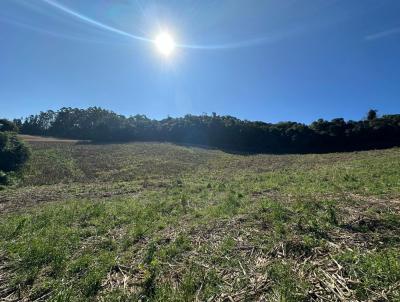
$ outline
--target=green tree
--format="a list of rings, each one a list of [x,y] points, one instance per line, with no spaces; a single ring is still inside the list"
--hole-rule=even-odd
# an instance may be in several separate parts
[[[0,171],[7,172],[16,171],[20,169],[26,162],[29,158],[30,154],[30,149],[17,137],[16,133],[8,132],[0,132]]]
[[[19,129],[18,128],[15,123],[12,122],[6,119],[0,119],[0,132],[10,131],[11,132],[18,132]]]
[[[375,120],[377,117],[377,112],[379,111],[372,109],[368,111],[367,116],[367,120],[370,121]]]

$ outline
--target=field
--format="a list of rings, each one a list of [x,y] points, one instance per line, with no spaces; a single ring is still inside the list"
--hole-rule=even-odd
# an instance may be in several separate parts
[[[236,154],[213,150],[159,143],[93,144],[54,140],[44,141],[31,139],[32,156],[20,184],[0,190],[0,301],[283,301],[400,301],[400,149],[347,153],[298,155]]]

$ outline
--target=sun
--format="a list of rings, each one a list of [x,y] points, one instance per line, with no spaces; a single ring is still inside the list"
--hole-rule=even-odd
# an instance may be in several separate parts
[[[158,35],[154,41],[158,51],[163,55],[167,57],[171,55],[174,51],[176,47],[175,41],[174,40],[171,35],[167,32],[163,32],[159,34]]]

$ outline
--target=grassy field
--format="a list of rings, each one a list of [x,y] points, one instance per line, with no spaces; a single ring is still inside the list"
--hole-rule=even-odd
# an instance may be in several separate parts
[[[323,155],[243,155],[169,144],[141,143],[105,145],[79,144],[72,142],[31,140],[33,153],[20,184],[0,190],[0,300],[9,301],[308,301],[400,301],[400,149]]]

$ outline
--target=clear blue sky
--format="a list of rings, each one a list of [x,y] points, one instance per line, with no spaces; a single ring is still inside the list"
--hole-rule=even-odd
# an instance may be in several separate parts
[[[377,108],[381,114],[400,112],[400,0],[394,0],[190,0],[160,1],[144,0],[0,0],[0,116],[12,118],[66,106],[77,107],[100,106],[127,115],[139,113],[154,118],[216,112],[247,119],[273,122],[291,120],[308,123],[320,117],[328,119],[339,117],[350,119],[361,119],[369,108]],[[162,30],[168,30],[179,45],[175,52],[168,58],[160,56],[151,40]]]

